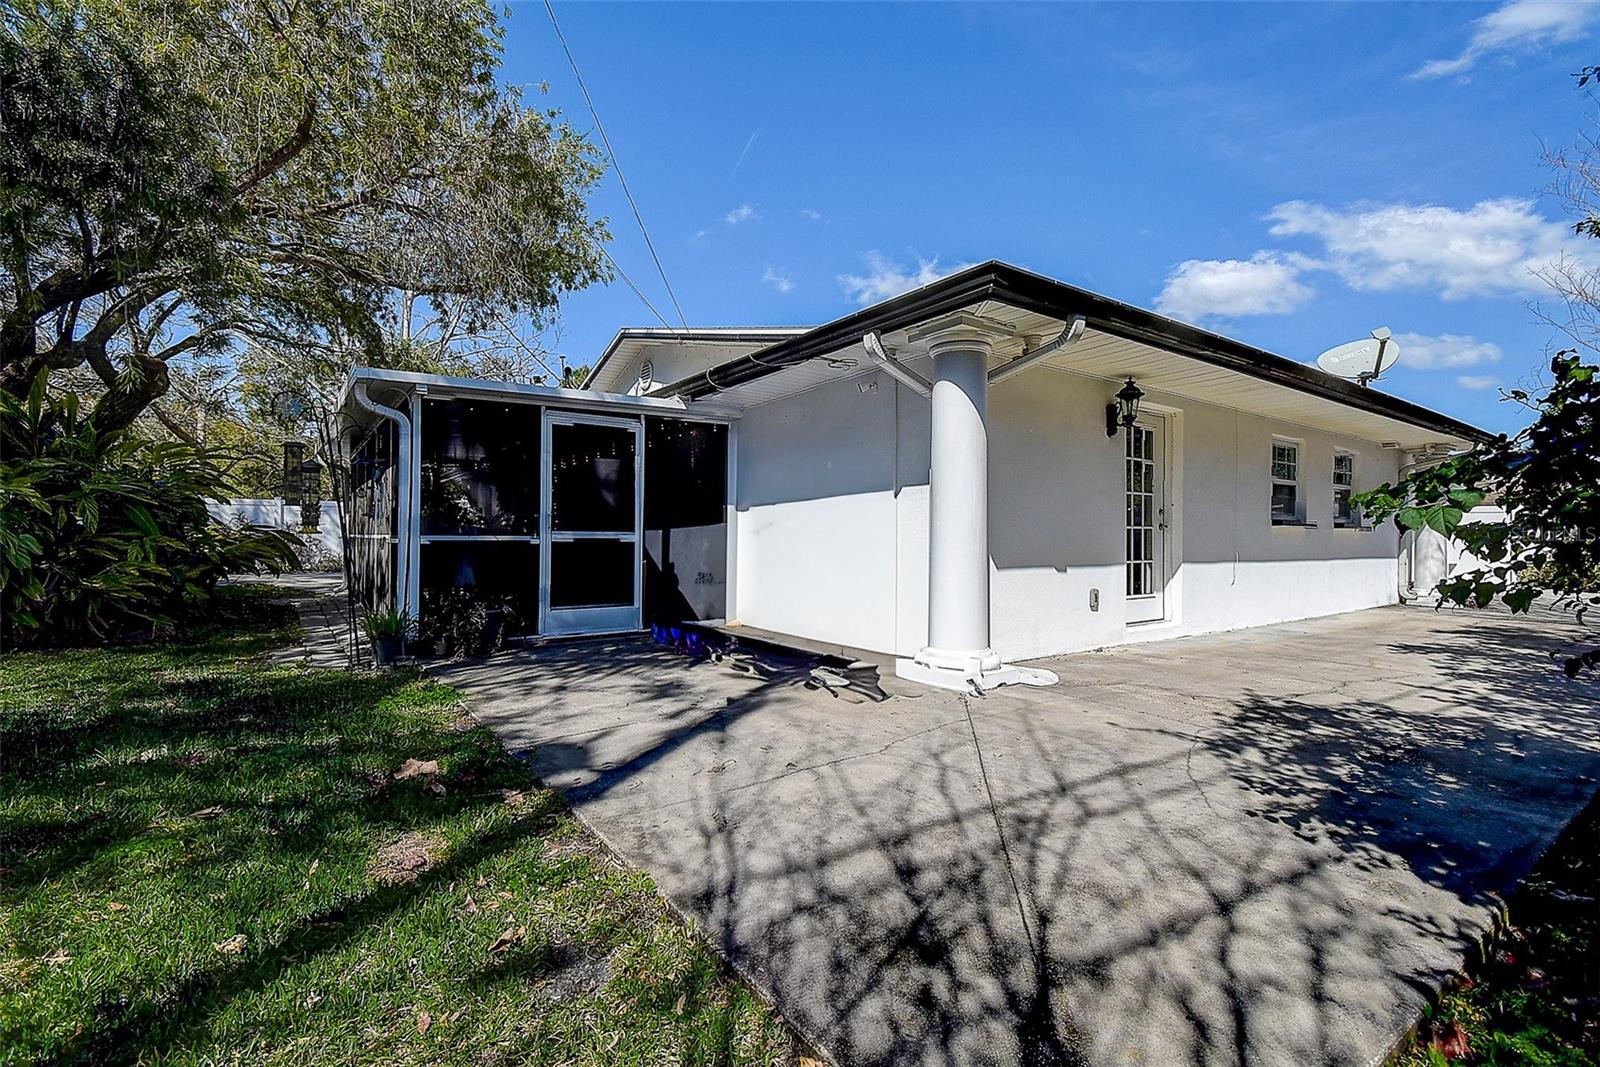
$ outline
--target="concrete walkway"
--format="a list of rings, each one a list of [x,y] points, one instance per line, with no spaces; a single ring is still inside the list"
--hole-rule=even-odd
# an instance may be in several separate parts
[[[1493,921],[1495,894],[1513,884],[1598,787],[1600,728],[1596,684],[1568,682],[1548,657],[1552,623],[1396,607],[1292,625],[1087,654],[1051,662],[1063,683],[1048,690],[1005,690],[977,700],[896,685],[887,703],[859,703],[714,663],[697,664],[641,640],[585,642],[449,668],[439,674],[468,693],[476,714],[572,801],[584,819],[667,892],[823,1051],[845,1064],[1370,1064],[1382,1057]]]
[[[336,573],[310,572],[291,572],[257,579],[249,577],[236,579],[240,584],[263,583],[288,592],[286,599],[295,609],[302,629],[301,642],[273,653],[269,660],[276,664],[302,664],[308,666],[347,669],[353,665],[350,648],[352,638],[349,626],[342,576]]]

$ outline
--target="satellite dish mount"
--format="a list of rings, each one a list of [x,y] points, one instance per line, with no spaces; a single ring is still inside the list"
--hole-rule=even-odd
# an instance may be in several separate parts
[[[1372,330],[1369,338],[1342,344],[1328,350],[1317,358],[1316,365],[1324,371],[1363,386],[1369,385],[1396,363],[1399,356],[1399,344],[1393,340],[1392,332],[1387,326]]]

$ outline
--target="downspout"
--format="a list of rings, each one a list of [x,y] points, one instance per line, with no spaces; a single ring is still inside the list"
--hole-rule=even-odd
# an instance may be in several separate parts
[[[414,554],[416,550],[409,535],[415,503],[412,491],[412,437],[410,421],[402,410],[373,401],[367,394],[367,380],[358,378],[350,394],[362,410],[393,422],[396,427],[396,475],[395,480],[397,499],[396,513],[397,569],[394,593],[396,610],[414,616],[414,605],[410,603],[411,578],[415,570]]]

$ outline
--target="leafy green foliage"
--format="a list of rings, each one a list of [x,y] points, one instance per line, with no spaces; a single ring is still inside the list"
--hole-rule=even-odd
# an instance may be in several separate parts
[[[106,429],[125,425],[170,388],[169,359],[236,351],[246,343],[285,352],[315,348],[341,364],[409,334],[412,305],[419,300],[456,338],[519,316],[538,322],[552,315],[561,294],[607,276],[604,224],[589,217],[586,197],[602,171],[588,140],[497,81],[501,33],[493,5],[482,0],[227,0],[193,5],[157,0],[34,0],[6,7],[0,15],[0,217],[0,386],[21,395],[38,373],[88,364],[107,387],[93,417]]]
[[[1549,593],[1560,607],[1571,607],[1581,623],[1590,608],[1600,604],[1600,495],[1600,367],[1584,364],[1573,351],[1561,351],[1551,361],[1552,386],[1540,396],[1513,389],[1508,397],[1535,410],[1535,422],[1514,437],[1504,436],[1471,452],[1413,472],[1397,483],[1384,485],[1357,498],[1358,505],[1378,522],[1391,516],[1402,530],[1430,529],[1458,540],[1483,566],[1451,577],[1439,585],[1440,602],[1483,608],[1498,600],[1515,612],[1527,612],[1537,598]],[[1506,513],[1505,523],[1464,521],[1467,513],[1492,497]],[[1569,677],[1600,665],[1600,647],[1566,659],[1563,666]]]
[[[320,1064],[760,1065],[792,1062],[792,1043],[780,1022],[672,912],[648,878],[614,859],[488,732],[463,718],[456,693],[407,671],[355,673],[268,665],[263,654],[293,638],[283,609],[231,587],[219,599],[225,627],[161,645],[16,654],[0,659],[0,897],[0,1061],[9,1063]],[[396,778],[408,759],[434,764],[434,773]]]
[[[294,567],[295,538],[279,531],[236,529],[212,522],[204,501],[228,496],[228,487],[211,455],[183,443],[147,441],[123,431],[101,431],[81,412],[76,397],[50,398],[40,378],[23,401],[0,391],[0,627],[4,644],[112,638],[132,628],[147,633],[170,626],[175,617],[205,605],[223,574]]]

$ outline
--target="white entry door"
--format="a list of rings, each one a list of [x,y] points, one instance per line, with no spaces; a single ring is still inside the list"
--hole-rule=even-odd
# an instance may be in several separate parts
[[[639,420],[545,410],[542,435],[540,631],[547,636],[632,630],[642,628],[641,536],[642,526],[642,424]]]
[[[1166,618],[1165,591],[1167,581],[1167,506],[1165,480],[1165,420],[1155,416],[1141,416],[1137,423],[1125,431],[1126,619],[1129,623],[1153,622]]]

